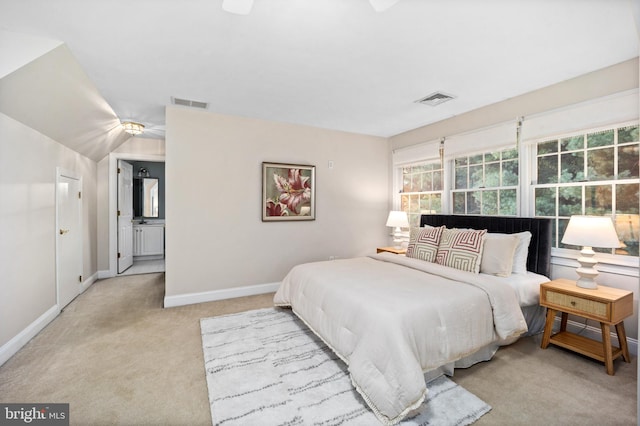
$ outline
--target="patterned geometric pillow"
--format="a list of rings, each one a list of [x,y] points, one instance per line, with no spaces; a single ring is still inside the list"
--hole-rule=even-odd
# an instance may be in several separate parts
[[[409,257],[423,260],[429,262],[434,262],[443,230],[445,226],[439,227],[411,228],[410,233],[410,240],[407,249],[406,256]]]
[[[445,229],[441,238],[436,257],[436,263],[462,270],[475,273],[479,272],[484,241],[483,237],[487,230],[473,230]]]

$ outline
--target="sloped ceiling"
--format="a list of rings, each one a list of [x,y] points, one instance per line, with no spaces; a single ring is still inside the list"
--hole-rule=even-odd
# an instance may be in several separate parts
[[[120,119],[138,121],[161,132],[164,125],[164,111],[172,96],[210,103],[209,111],[389,137],[638,57],[638,39],[633,16],[638,0],[401,0],[384,12],[376,14],[367,0],[255,0],[252,12],[244,17],[223,12],[220,0],[113,0],[107,1],[47,0],[23,0],[3,3],[0,28],[63,41]],[[433,108],[413,102],[435,91],[445,91],[456,98]]]
[[[34,59],[39,57],[62,44],[64,44],[60,41],[42,37],[7,31],[0,30],[0,57],[3,59],[0,62],[0,79],[20,68]]]
[[[0,112],[32,128],[77,152],[98,162],[130,137],[122,130],[119,119],[65,45],[59,46],[12,72],[0,79]]]

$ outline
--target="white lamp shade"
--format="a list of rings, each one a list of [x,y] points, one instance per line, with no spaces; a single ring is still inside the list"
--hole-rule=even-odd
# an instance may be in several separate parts
[[[569,223],[562,239],[562,243],[567,244],[581,246],[605,248],[616,248],[620,246],[619,240],[611,218],[603,216],[571,216]]]
[[[386,226],[391,227],[395,227],[404,228],[409,227],[408,217],[406,212],[402,211],[390,211],[386,224]]]

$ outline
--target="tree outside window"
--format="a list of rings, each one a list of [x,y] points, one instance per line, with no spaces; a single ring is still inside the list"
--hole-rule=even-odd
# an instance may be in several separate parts
[[[401,210],[407,212],[409,220],[410,226],[418,228],[421,214],[434,214],[442,212],[443,171],[439,162],[430,162],[402,167]]]
[[[518,152],[515,147],[502,150],[454,158],[455,186],[452,192],[453,214],[503,215],[514,216],[518,211],[518,199],[519,165]]]
[[[593,249],[602,252],[623,255],[638,256],[640,185],[639,163],[640,157],[639,125],[616,126],[616,127],[595,132],[584,132],[566,137],[539,142],[536,147],[537,181],[533,189],[535,216],[555,218],[554,236],[554,247],[576,249],[580,248],[562,244],[561,240],[571,215],[587,215],[610,216],[614,221],[622,246],[617,249]]]

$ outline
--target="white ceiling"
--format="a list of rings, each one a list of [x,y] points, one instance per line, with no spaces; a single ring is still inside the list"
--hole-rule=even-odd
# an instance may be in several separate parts
[[[391,136],[624,61],[638,56],[638,39],[632,11],[634,0],[401,0],[386,12],[376,13],[367,0],[255,0],[252,12],[245,16],[229,14],[221,9],[222,0],[55,0],[0,0],[0,29],[63,41],[120,120],[142,121],[155,135],[163,136],[165,109],[172,96],[208,102],[210,111],[381,136]],[[436,90],[455,95],[456,99],[434,107],[413,103]]]

